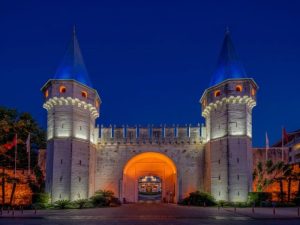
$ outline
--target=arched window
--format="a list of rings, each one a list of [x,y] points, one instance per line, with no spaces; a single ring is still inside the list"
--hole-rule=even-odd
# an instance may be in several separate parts
[[[215,98],[216,97],[219,97],[221,95],[221,91],[220,90],[216,90],[214,93]]]
[[[87,98],[88,96],[87,92],[86,91],[82,91],[81,93],[82,97]]]
[[[59,92],[62,93],[66,93],[66,87],[64,86],[60,86],[59,88]]]
[[[236,85],[236,91],[238,92],[242,92],[243,88],[242,85]]]

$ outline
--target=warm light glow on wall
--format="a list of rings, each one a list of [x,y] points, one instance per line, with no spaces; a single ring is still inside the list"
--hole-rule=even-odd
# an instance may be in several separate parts
[[[61,93],[65,93],[66,91],[66,87],[64,86],[60,86],[59,89],[60,94]]]
[[[152,152],[147,152],[138,155],[130,159],[127,163],[123,171],[124,171],[124,174],[126,174],[127,170],[133,165],[138,162],[144,159],[152,158],[156,158],[161,160],[167,163],[171,168],[173,173],[176,174],[177,170],[176,171],[176,167],[173,161],[168,157],[167,156],[160,153]]]

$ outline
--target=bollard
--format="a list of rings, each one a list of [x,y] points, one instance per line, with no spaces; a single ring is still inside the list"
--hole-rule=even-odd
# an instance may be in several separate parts
[[[2,217],[3,212],[3,208],[2,207],[0,213]]]
[[[234,212],[236,213],[236,205],[234,208]]]
[[[12,216],[16,215],[15,214],[14,207],[12,210]]]
[[[35,214],[37,214],[37,211],[35,207]]]
[[[300,215],[300,207],[298,207],[298,218]]]
[[[23,214],[23,205],[21,208],[21,214]]]
[[[276,211],[274,206],[273,208],[273,213],[274,217],[276,215]]]
[[[10,212],[10,208],[8,206],[7,213],[8,215]]]
[[[252,214],[256,213],[255,212],[254,207],[252,207]]]
[[[218,204],[218,213],[220,210],[220,206]]]

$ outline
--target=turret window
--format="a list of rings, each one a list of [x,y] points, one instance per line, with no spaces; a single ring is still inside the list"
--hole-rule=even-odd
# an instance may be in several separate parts
[[[62,93],[66,93],[66,87],[64,86],[60,86],[59,88],[59,92]]]
[[[88,96],[87,92],[86,91],[82,91],[81,94],[83,98],[87,98]]]
[[[220,90],[216,90],[214,93],[215,98],[216,97],[219,97],[221,95],[221,91]]]
[[[95,103],[96,108],[100,107],[99,106],[99,101],[97,99]]]
[[[252,87],[251,92],[252,96],[255,96],[256,92],[257,91],[253,88]]]
[[[236,85],[236,91],[238,92],[242,92],[243,88],[242,85]]]
[[[48,98],[49,94],[49,91],[47,89],[44,93],[45,98]]]

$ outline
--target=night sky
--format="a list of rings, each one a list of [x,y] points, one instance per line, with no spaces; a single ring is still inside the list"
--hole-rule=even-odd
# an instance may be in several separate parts
[[[260,87],[257,106],[253,109],[253,138],[254,146],[264,146],[266,130],[271,144],[280,139],[281,126],[285,126],[288,132],[300,129],[299,85],[300,81],[300,1],[205,1],[153,1],[113,1],[47,1],[2,1],[0,7],[0,105],[16,108],[21,111],[28,111],[39,121],[42,126],[46,128],[46,111],[42,108],[43,100],[40,89],[47,80],[53,77],[62,59],[71,38],[73,23],[77,28],[77,35],[88,72],[94,86],[98,91],[102,99],[101,117],[98,122],[106,124],[170,124],[192,124],[203,123],[199,101],[202,94],[208,86],[216,65],[226,26],[229,26],[234,45],[249,77],[253,77]]]

